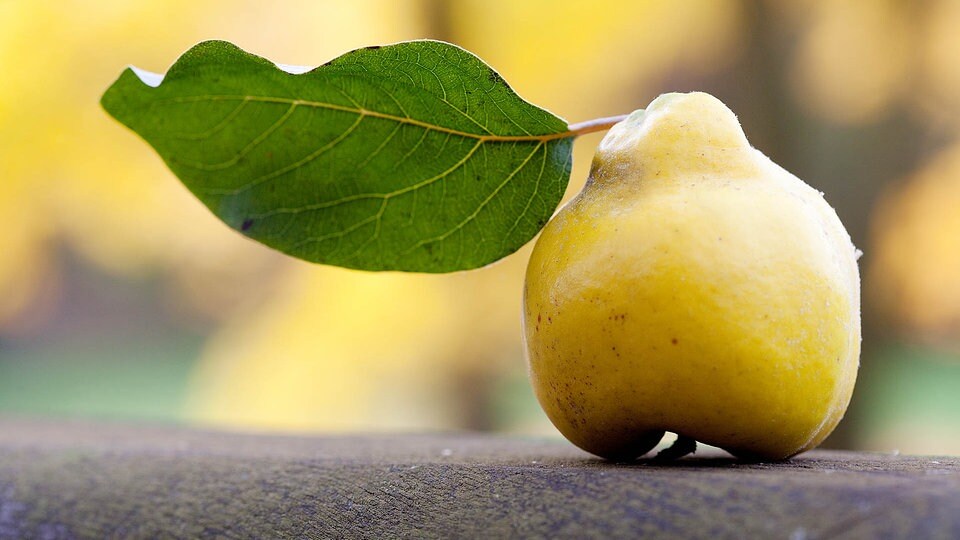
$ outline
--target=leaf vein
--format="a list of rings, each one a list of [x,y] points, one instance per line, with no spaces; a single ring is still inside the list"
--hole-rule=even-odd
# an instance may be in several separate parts
[[[172,138],[176,138],[184,140],[202,140],[208,138],[226,127],[241,111],[250,100],[244,100],[227,115],[215,125],[208,129],[199,133],[183,133],[170,135]]]
[[[501,249],[503,249],[510,236],[517,227],[523,218],[525,218],[530,207],[534,199],[539,195],[541,182],[544,172],[548,154],[547,147],[544,146],[543,158],[540,170],[537,175],[535,186],[523,209],[518,215],[513,224],[503,236],[501,242]]]
[[[356,170],[359,170],[363,168],[373,159],[377,156],[403,126],[403,124],[397,124],[391,132],[369,156],[356,166]]]
[[[432,177],[428,178],[406,187],[387,193],[368,193],[352,195],[331,201],[293,208],[279,208],[264,213],[248,216],[252,219],[261,219],[280,214],[296,214],[325,209],[356,201],[375,199],[390,199],[409,192],[418,190],[446,177],[464,165],[475,153],[482,143],[478,142],[456,163],[444,171]]]
[[[196,169],[206,171],[213,171],[226,169],[235,165],[248,154],[257,146],[265,140],[288,120],[298,105],[293,102],[288,109],[270,126],[252,140],[236,154],[231,158],[222,162],[211,164],[205,164],[180,160],[177,163]]]
[[[441,241],[448,237],[458,230],[463,228],[476,217],[491,200],[496,197],[499,193],[519,171],[523,169],[544,143],[540,142],[528,156],[504,179],[491,194],[487,196],[473,212],[463,220],[452,228],[444,233],[431,238],[425,239],[418,242],[403,253],[408,253],[424,245]]]
[[[305,157],[293,163],[252,180],[246,184],[236,188],[227,190],[217,189],[206,190],[206,193],[217,195],[235,195],[247,190],[266,181],[273,179],[293,170],[299,169],[301,167],[314,160],[327,151],[334,147],[356,130],[357,127],[365,116],[360,115],[357,119],[349,128],[336,138]]]
[[[230,100],[246,100],[258,102],[277,103],[295,103],[300,106],[348,112],[364,116],[369,116],[412,125],[428,130],[446,133],[466,138],[497,142],[543,142],[572,137],[578,134],[570,130],[539,135],[534,135],[514,122],[520,129],[524,131],[526,135],[504,135],[471,133],[422,121],[409,117],[404,117],[366,109],[315,101],[267,96],[239,95],[199,95],[180,98],[172,98],[167,101],[180,102]],[[502,108],[497,104],[498,109],[503,112]]]

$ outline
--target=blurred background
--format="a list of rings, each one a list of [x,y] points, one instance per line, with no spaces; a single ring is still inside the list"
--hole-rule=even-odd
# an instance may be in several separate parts
[[[420,38],[438,38],[462,45],[492,64],[522,96],[574,122],[633,111],[664,91],[708,90],[732,106],[753,145],[827,195],[864,254],[864,349],[854,403],[829,446],[933,454],[960,454],[960,0],[690,0],[686,1],[468,0],[380,0],[275,2],[174,0],[98,1],[0,0],[0,315],[0,414],[171,422],[250,430],[337,431],[472,429],[555,435],[527,383],[520,339],[520,292],[530,246],[489,268],[443,276],[365,273],[299,263],[246,240],[223,225],[190,196],[147,145],[109,118],[98,106],[99,96],[128,63],[160,73],[197,41],[219,37],[282,64],[317,65],[356,47]],[[569,197],[580,189],[600,133],[578,139]]]

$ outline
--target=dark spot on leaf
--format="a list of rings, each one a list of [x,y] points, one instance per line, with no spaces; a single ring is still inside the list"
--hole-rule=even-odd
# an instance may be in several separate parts
[[[504,80],[496,71],[490,70],[488,73],[488,78],[493,82],[497,84],[503,84]]]
[[[678,339],[676,338],[672,338],[671,342],[673,345],[677,345],[678,343]]]
[[[374,46],[370,46],[363,48],[366,50],[377,50],[381,48],[383,46],[377,45],[372,45]]]
[[[241,226],[241,231],[246,231],[250,229],[254,222],[254,221],[255,220],[247,218],[249,219],[244,220]]]

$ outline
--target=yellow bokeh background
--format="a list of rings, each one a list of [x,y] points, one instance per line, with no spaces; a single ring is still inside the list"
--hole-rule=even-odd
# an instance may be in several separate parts
[[[960,386],[956,357],[960,319],[959,129],[960,125],[960,1],[937,0],[918,6],[893,0],[645,1],[372,0],[283,2],[150,0],[101,2],[0,0],[0,159],[0,377],[0,412],[82,414],[74,402],[46,408],[2,396],[27,372],[31,352],[79,338],[61,329],[82,326],[93,341],[137,340],[112,323],[122,315],[86,317],[75,292],[78,275],[94,275],[97,284],[80,299],[151,289],[136,308],[200,342],[161,417],[179,422],[257,430],[491,429],[554,434],[525,385],[519,319],[522,278],[530,246],[488,268],[441,276],[359,272],[300,263],[249,241],[220,223],[184,189],[148,146],[101,111],[98,97],[127,64],[162,73],[182,52],[203,39],[224,39],[281,64],[318,65],[353,48],[419,38],[454,40],[493,65],[522,96],[574,122],[640,109],[661,91],[702,89],[719,94],[740,113],[749,136],[762,150],[820,176],[806,179],[828,193],[865,253],[866,319],[897,336],[894,344],[867,344],[863,368],[879,374],[860,383],[884,389],[882,366],[922,366],[917,392],[932,378]],[[870,403],[898,403],[912,395],[896,389],[887,394],[867,389],[838,446],[960,453],[960,429],[949,427],[960,406],[947,400],[916,411],[936,437],[902,430],[912,418],[869,413]],[[582,186],[599,134],[577,140],[569,197]],[[64,384],[53,389],[36,376],[29,403],[56,403]],[[937,350],[932,361],[902,343]],[[891,156],[889,165],[866,167],[872,156]],[[857,178],[833,178],[824,161]],[[123,416],[124,401],[97,411]],[[148,382],[135,376],[104,388]],[[106,320],[94,329],[72,321]]]

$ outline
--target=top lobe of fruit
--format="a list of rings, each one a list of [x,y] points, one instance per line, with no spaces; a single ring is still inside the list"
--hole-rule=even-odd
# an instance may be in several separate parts
[[[750,146],[734,113],[717,98],[703,92],[662,94],[644,110],[638,110],[612,128],[598,146],[591,173],[591,180],[600,182],[625,176],[647,178],[661,176],[672,177],[685,174],[721,173],[728,172],[733,175],[753,170],[754,164]]]

